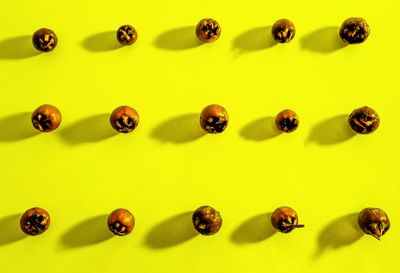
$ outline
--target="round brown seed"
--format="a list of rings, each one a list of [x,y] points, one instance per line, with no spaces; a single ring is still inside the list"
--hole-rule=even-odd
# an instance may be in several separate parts
[[[349,44],[356,44],[364,42],[368,37],[370,32],[369,26],[368,25],[366,21],[362,18],[349,18],[342,23],[339,33],[340,38],[345,42]]]
[[[289,109],[285,109],[276,115],[275,119],[275,123],[278,130],[284,132],[289,133],[295,131],[298,127],[299,123],[299,119],[297,114],[293,111]]]
[[[212,235],[218,232],[220,229],[222,225],[222,219],[219,212],[213,208],[209,206],[202,206],[195,210],[192,216],[192,220],[194,227],[200,234],[205,235]]]
[[[271,218],[271,222],[273,227],[277,230],[283,233],[288,233],[292,231],[292,230],[296,228],[301,228],[305,226],[303,225],[298,224],[298,217],[297,212],[293,209],[289,207],[283,206],[285,207],[280,207],[278,208],[272,213]]]
[[[209,18],[204,18],[206,19],[203,19],[197,24],[196,29],[196,35],[199,40],[203,42],[212,42],[216,40],[220,37],[221,32],[221,28],[217,21],[213,19]]]
[[[358,108],[353,111],[349,116],[348,121],[351,128],[356,132],[360,134],[368,134],[373,132],[377,129],[378,129],[380,123],[380,119],[376,111],[371,108],[367,106],[363,106],[365,107]]]
[[[200,117],[200,124],[202,129],[209,133],[219,133],[223,132],[226,128],[228,124],[229,119],[228,114],[224,107],[220,106],[221,105],[211,104],[213,105],[209,105],[202,110]]]
[[[360,213],[358,217],[358,223],[363,232],[374,237],[378,239],[388,231],[390,227],[390,222],[388,217],[386,213],[382,209],[376,208],[364,208]]]
[[[50,29],[45,28],[41,28],[34,33],[32,37],[32,41],[35,48],[40,51],[45,52],[49,52],[53,50],[57,46],[58,40],[58,39],[54,31]]]
[[[127,45],[131,45],[137,41],[138,35],[136,29],[130,25],[123,25],[117,30],[116,35],[117,39],[120,44],[125,46]]]
[[[138,126],[139,122],[139,116],[136,110],[129,106],[120,106],[114,110],[110,116],[110,123],[113,128],[117,131],[121,133],[127,133],[131,132]]]
[[[115,210],[109,215],[108,220],[108,227],[110,231],[116,235],[121,236],[127,235],[127,234],[131,233],[134,227],[135,223],[135,219],[133,215],[128,210],[119,208]]]
[[[42,132],[50,132],[58,128],[62,120],[61,114],[59,110],[54,106],[46,104],[44,104],[36,109],[32,114],[31,118],[33,126],[38,130]]]
[[[49,227],[50,223],[50,217],[48,213],[48,212],[41,208],[36,207],[28,210],[23,214],[20,220],[20,225],[21,229],[25,234],[33,236],[39,235],[46,231]]]
[[[296,32],[296,29],[292,21],[291,21],[287,19],[280,19],[274,23],[271,29],[273,39],[278,42],[281,43],[287,43],[291,41],[294,37]]]

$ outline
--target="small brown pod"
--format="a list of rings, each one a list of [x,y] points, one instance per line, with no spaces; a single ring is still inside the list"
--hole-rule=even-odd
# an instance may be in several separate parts
[[[222,225],[222,217],[221,217],[219,212],[213,208],[209,206],[202,206],[195,210],[192,216],[192,219],[193,225],[196,231],[203,235],[212,235],[217,233],[220,229]]]
[[[274,23],[271,29],[272,36],[274,40],[280,43],[287,43],[291,41],[294,37],[296,33],[296,29],[294,23],[291,21],[287,19],[280,19]]]
[[[342,23],[339,33],[340,38],[345,42],[349,44],[358,44],[363,42],[368,38],[370,31],[369,25],[367,23],[363,18],[349,18]]]
[[[50,223],[50,217],[48,213],[48,212],[41,208],[35,207],[26,211],[22,216],[20,220],[20,225],[21,229],[25,234],[33,236],[39,235],[46,231],[49,227]]]
[[[120,27],[119,28],[116,33],[116,36],[119,43],[124,46],[131,45],[136,42],[137,38],[138,38],[138,34],[136,30],[133,26],[129,25],[124,25]]]
[[[276,126],[279,131],[289,133],[294,131],[298,128],[299,124],[299,119],[297,114],[293,111],[289,109],[286,109],[277,114],[275,118],[275,122]]]
[[[367,106],[363,106],[365,107],[358,108],[356,109],[349,115],[348,122],[350,126],[356,133],[363,134],[369,134],[377,130],[380,124],[380,119],[376,111],[371,108]]]
[[[288,233],[292,231],[292,230],[296,228],[301,228],[305,226],[301,224],[298,224],[298,217],[297,212],[293,209],[289,207],[284,206],[278,208],[272,213],[271,218],[271,223],[274,228],[279,231],[283,233]]]
[[[58,40],[58,39],[54,31],[50,29],[46,28],[41,28],[34,33],[32,37],[32,42],[35,48],[40,51],[43,52],[49,52],[53,50],[57,46]]]
[[[382,209],[376,208],[364,208],[360,213],[358,217],[358,223],[363,232],[374,237],[379,240],[381,236],[385,234],[390,228],[390,222],[388,217],[386,213]]]
[[[132,232],[133,229],[135,225],[135,219],[132,213],[125,209],[115,209],[109,216],[108,219],[108,227],[110,231],[116,235],[121,236],[127,235]]]
[[[42,132],[50,132],[58,128],[62,120],[61,114],[59,110],[55,106],[46,104],[39,106],[32,114],[31,119],[31,120],[34,127],[38,130]]]
[[[129,133],[131,132],[138,126],[139,122],[139,116],[136,110],[129,106],[120,106],[115,109],[110,116],[110,123],[112,127],[112,128],[121,133]]]
[[[203,19],[197,24],[195,32],[198,39],[203,42],[212,42],[216,40],[220,37],[221,33],[221,28],[219,24],[216,20],[210,18],[207,18]]]
[[[200,125],[202,129],[209,133],[219,133],[223,132],[226,128],[228,124],[229,119],[228,114],[224,107],[220,106],[221,105],[211,104],[213,105],[209,105],[202,110],[200,117]]]

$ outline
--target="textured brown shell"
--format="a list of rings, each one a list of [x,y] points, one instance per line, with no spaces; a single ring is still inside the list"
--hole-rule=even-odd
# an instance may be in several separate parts
[[[192,216],[192,220],[194,227],[200,234],[205,235],[212,235],[217,233],[220,229],[222,225],[222,217],[221,217],[219,212],[213,208],[209,206],[202,206],[195,210]]]
[[[121,236],[127,235],[127,234],[131,233],[135,225],[135,219],[132,213],[125,209],[120,208],[115,210],[109,215],[107,223],[108,223],[109,230],[116,235]]]

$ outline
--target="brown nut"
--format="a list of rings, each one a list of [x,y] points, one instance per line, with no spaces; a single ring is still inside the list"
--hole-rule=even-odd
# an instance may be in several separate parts
[[[305,226],[301,224],[298,224],[298,217],[297,212],[293,209],[289,207],[284,206],[278,208],[272,213],[271,218],[271,222],[273,227],[277,230],[283,233],[288,233],[292,231],[292,230],[296,228],[301,228]]]
[[[121,133],[127,133],[131,132],[138,126],[139,122],[139,116],[136,110],[129,106],[120,106],[114,110],[110,116],[110,123],[112,127],[113,128],[117,131]]]
[[[381,236],[385,234],[390,228],[390,222],[388,217],[386,213],[382,209],[376,208],[364,208],[360,213],[358,217],[358,223],[363,232],[374,237],[379,240]]]
[[[50,29],[45,28],[41,28],[34,33],[32,37],[32,42],[35,48],[40,51],[45,52],[49,52],[53,50],[56,46],[58,42],[58,39],[54,31]]]
[[[195,210],[192,216],[192,220],[194,227],[196,231],[203,235],[212,235],[218,232],[220,229],[222,225],[222,219],[219,212],[213,208],[209,206],[202,206]]]
[[[202,129],[209,133],[219,133],[223,132],[226,128],[228,124],[229,119],[228,114],[224,107],[214,104],[213,105],[209,105],[202,110],[200,117],[200,124]]]
[[[33,236],[39,235],[46,231],[49,227],[50,223],[50,217],[48,213],[48,212],[41,208],[36,207],[28,210],[23,214],[20,220],[20,225],[21,229],[25,234]]]
[[[196,29],[196,35],[199,40],[203,42],[212,42],[216,40],[220,37],[221,32],[221,28],[217,21],[213,19],[209,18],[204,18],[206,19],[203,19],[197,24]]]
[[[291,21],[287,19],[280,19],[274,23],[271,29],[273,39],[278,42],[281,43],[287,43],[291,41],[294,37],[296,32],[296,29],[292,21]]]
[[[50,132],[58,128],[62,120],[61,114],[59,110],[54,106],[46,104],[44,104],[36,109],[32,114],[31,118],[33,126],[38,130],[42,132]]]
[[[353,111],[350,115],[348,119],[349,124],[352,129],[356,132],[360,134],[369,134],[373,132],[377,129],[378,129],[380,123],[380,119],[376,111],[371,108],[367,106],[363,106],[365,107],[358,108]]]
[[[345,42],[349,44],[358,44],[363,42],[368,38],[370,31],[369,27],[366,21],[362,18],[349,18],[342,23],[339,33],[340,38]]]
[[[108,220],[108,227],[110,231],[116,235],[121,236],[127,235],[132,232],[133,229],[135,224],[135,219],[133,215],[128,210],[119,208],[115,210],[109,215]]]
[[[137,41],[138,35],[136,29],[130,25],[123,25],[117,30],[116,35],[117,39],[120,44],[125,46],[127,45],[131,45]]]
[[[298,127],[299,123],[299,119],[297,114],[293,111],[289,109],[286,109],[277,114],[275,118],[275,123],[278,130],[284,132],[289,133],[295,131]]]

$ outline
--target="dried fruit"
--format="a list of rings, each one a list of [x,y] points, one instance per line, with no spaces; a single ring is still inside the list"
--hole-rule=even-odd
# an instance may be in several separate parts
[[[271,218],[271,222],[273,227],[277,230],[283,233],[288,233],[292,231],[292,230],[296,228],[301,228],[305,226],[301,224],[298,224],[298,217],[297,212],[293,209],[289,207],[284,206],[278,208],[272,213]]]
[[[127,133],[131,132],[138,126],[139,120],[139,116],[136,110],[129,106],[120,106],[113,111],[110,117],[110,123],[113,128],[117,131],[121,133]]]
[[[209,18],[205,18],[207,19],[203,19],[197,24],[196,29],[196,35],[199,40],[203,42],[212,42],[216,40],[220,37],[221,32],[221,28],[217,21],[213,19]]]
[[[376,111],[371,108],[367,106],[365,106],[354,110],[350,115],[348,120],[349,124],[354,131],[360,134],[368,134],[373,132],[378,128],[380,123],[380,119]]]
[[[290,109],[286,109],[277,114],[275,118],[275,123],[278,130],[284,132],[289,133],[295,131],[298,127],[299,123],[299,119],[296,113]]]
[[[58,39],[54,31],[50,29],[45,28],[41,28],[34,33],[32,39],[33,44],[36,49],[43,52],[49,52],[53,50],[56,46],[58,42]]]
[[[339,35],[341,39],[349,44],[356,44],[364,42],[368,37],[370,32],[369,26],[368,25],[366,21],[362,18],[349,18],[343,22],[339,32]]]
[[[390,222],[388,217],[386,213],[382,209],[378,208],[364,208],[360,213],[358,217],[358,223],[363,232],[374,237],[379,240],[381,236],[385,234],[390,228]]]
[[[214,104],[206,107],[202,110],[200,117],[200,124],[202,129],[209,133],[219,133],[223,132],[226,128],[228,124],[229,118],[227,112],[224,107]]]
[[[294,37],[296,32],[296,29],[292,21],[291,21],[287,19],[280,19],[274,23],[271,29],[273,39],[278,42],[281,43],[287,43],[291,41]]]
[[[127,234],[131,233],[134,227],[135,223],[135,219],[133,215],[128,210],[120,208],[115,210],[109,215],[108,220],[108,226],[110,231],[116,235],[121,236],[127,235]]]
[[[50,223],[50,217],[48,213],[48,212],[41,208],[35,207],[26,211],[22,216],[20,220],[20,226],[22,230],[25,234],[34,236],[39,235],[46,231],[49,227]]]
[[[205,235],[212,235],[218,232],[220,229],[222,225],[222,219],[219,212],[213,208],[209,206],[202,206],[195,210],[192,216],[192,220],[194,227],[200,234]]]
[[[117,39],[120,44],[125,46],[127,45],[131,45],[137,41],[138,35],[136,29],[130,25],[122,25],[117,31],[116,35]]]
[[[44,104],[36,109],[32,114],[31,120],[34,127],[38,130],[42,132],[50,132],[58,128],[62,120],[61,114],[59,110],[54,106],[46,104]]]

